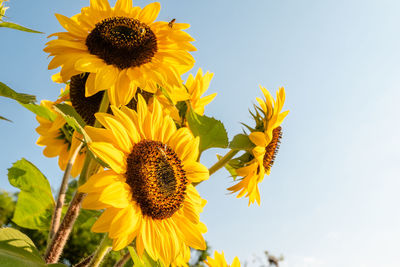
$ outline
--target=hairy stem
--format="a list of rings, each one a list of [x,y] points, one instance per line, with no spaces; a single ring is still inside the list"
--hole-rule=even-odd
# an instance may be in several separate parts
[[[82,147],[83,143],[81,143],[76,149],[73,153],[71,157],[68,161],[63,177],[61,185],[59,191],[58,196],[51,223],[51,225],[49,233],[49,240],[51,240],[58,229],[60,224],[62,209],[63,206],[65,201],[66,193],[68,187],[68,183],[72,168],[77,156],[79,152]]]
[[[81,203],[85,195],[84,193],[76,192],[66,213],[58,230],[53,237],[46,251],[45,255],[45,259],[46,263],[55,263],[57,262],[68,239],[71,232],[73,226],[79,214]]]
[[[108,253],[111,249],[110,239],[109,239],[107,235],[105,235],[98,248],[94,254],[93,257],[88,266],[91,267],[98,267],[104,258]]]
[[[126,263],[131,257],[129,251],[128,253],[124,254],[121,259],[117,262],[115,263],[114,267],[123,267]]]
[[[57,263],[71,232],[75,222],[79,214],[82,202],[85,196],[85,193],[76,192],[64,217],[60,226],[49,243],[45,255],[45,259],[46,263]],[[80,175],[79,181],[79,185],[82,185],[92,174],[96,173],[100,165],[93,159],[92,155],[88,152],[85,158],[85,162]],[[109,101],[107,92],[105,92],[103,96],[102,101],[100,105],[99,112],[107,112],[109,105]],[[100,123],[96,120],[95,127],[101,127]]]
[[[92,259],[94,255],[94,254],[91,255],[85,258],[75,265],[72,267],[87,267]]]

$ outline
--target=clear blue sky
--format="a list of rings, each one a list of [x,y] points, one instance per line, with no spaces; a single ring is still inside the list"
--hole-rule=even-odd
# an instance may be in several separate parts
[[[263,250],[285,255],[285,267],[347,266],[351,267],[400,266],[400,212],[398,207],[400,202],[400,128],[399,124],[400,74],[400,2],[385,0],[321,1],[315,0],[193,1],[161,0],[162,7],[159,20],[186,22],[193,25],[188,31],[196,40],[198,51],[193,54],[196,60],[195,73],[199,67],[216,73],[208,93],[218,92],[218,97],[206,108],[206,114],[223,120],[231,138],[242,130],[239,122],[251,122],[247,111],[260,93],[257,85],[262,84],[274,93],[279,86],[285,86],[287,97],[285,107],[291,111],[283,125],[284,135],[277,159],[270,175],[261,185],[261,207],[255,206],[247,207],[247,199],[239,199],[227,194],[226,188],[232,184],[227,172],[223,169],[198,187],[201,195],[209,201],[201,218],[208,226],[206,237],[213,249],[224,250],[230,262],[235,255],[251,265],[253,254],[261,256]],[[0,46],[1,63],[0,80],[16,90],[37,95],[39,99],[56,99],[61,86],[51,82],[47,56],[42,50],[48,34],[62,30],[53,13],[72,16],[90,1],[67,0],[51,1],[11,0],[7,14],[9,20],[45,32],[46,35],[31,34],[0,28],[1,39]],[[36,164],[47,176],[55,189],[62,175],[53,159],[47,159],[42,154],[42,149],[34,144],[38,136],[34,130],[37,126],[34,116],[10,100],[0,99],[0,114],[15,121],[11,123],[1,121],[0,188],[13,191],[7,180],[6,169],[23,156]],[[210,150],[201,158],[204,164],[210,167],[220,150]],[[148,1],[135,1],[137,5],[144,6]]]

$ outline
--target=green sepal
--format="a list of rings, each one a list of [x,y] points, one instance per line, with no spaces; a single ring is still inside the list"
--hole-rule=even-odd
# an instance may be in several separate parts
[[[157,85],[157,87],[168,100],[172,105],[173,103],[173,102],[166,89],[163,87],[159,85]]]
[[[197,114],[191,110],[187,114],[187,119],[190,129],[194,135],[200,137],[200,145],[199,147],[200,153],[207,149],[212,148],[227,148],[229,143],[227,133],[225,128],[222,122],[211,117],[203,116]]]
[[[21,190],[19,194],[12,221],[23,228],[34,229],[45,230],[49,228],[53,209],[55,205],[49,182],[39,169],[26,159],[22,158],[22,159],[14,163],[12,167],[8,169],[8,178],[11,185]]]
[[[232,159],[226,163],[224,167],[225,167],[228,172],[230,173],[235,181],[238,175],[236,171],[238,169],[243,167],[254,158],[250,153],[246,152],[240,156]],[[217,154],[218,161],[221,158],[223,157]]]
[[[26,32],[35,33],[39,33],[43,34],[43,32],[42,32],[27,28],[18,24],[10,22],[1,22],[0,25],[0,27],[12,28],[13,29]]]
[[[237,134],[230,143],[229,146],[229,148],[236,150],[250,150],[255,147],[254,143],[252,143],[247,134]]]
[[[37,115],[50,121],[54,121],[56,117],[56,114],[46,107],[41,105],[33,104],[34,103],[26,104],[20,103],[21,105],[33,113]]]
[[[67,123],[77,131],[82,134],[83,134],[84,137],[86,142],[90,142],[90,138],[86,133],[84,129],[84,128],[86,124],[82,118],[76,111],[73,107],[67,104],[63,103],[59,104],[56,104],[54,107],[55,111],[61,114]]]
[[[62,98],[68,95],[69,95],[70,91],[69,87],[66,87],[69,89],[65,89],[62,93],[61,92],[58,98]],[[65,83],[67,84],[71,83],[69,82]]]
[[[231,161],[233,160],[231,160],[224,165],[225,169],[229,172],[234,179],[236,179],[237,175],[236,169],[231,165]],[[217,156],[216,154],[218,160],[219,160],[223,157],[222,156],[217,154]]]
[[[15,91],[6,85],[4,83],[0,82],[0,96],[6,97],[17,101],[21,103],[26,104],[35,103],[36,101],[36,96],[22,93],[19,93]]]
[[[128,246],[128,249],[135,267],[145,267],[149,266],[156,267],[163,267],[164,265],[159,261],[155,261],[148,255],[146,251],[145,250],[141,258],[139,256],[134,248],[130,246]]]

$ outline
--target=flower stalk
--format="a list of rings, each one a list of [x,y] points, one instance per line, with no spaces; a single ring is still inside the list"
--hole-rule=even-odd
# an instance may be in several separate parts
[[[210,176],[221,168],[225,166],[239,151],[240,150],[234,150],[232,149],[223,157],[218,161],[211,167],[209,169],[209,174]]]
[[[46,263],[57,263],[71,232],[77,218],[79,214],[82,202],[86,194],[80,192],[76,192],[65,215],[59,228],[55,233],[53,237],[49,243],[45,255],[45,259]],[[85,183],[89,176],[95,173],[99,169],[99,164],[94,160],[93,156],[89,153],[86,154],[84,165],[81,172],[79,180],[79,185]],[[109,105],[109,100],[106,92],[103,97],[100,105],[99,112],[106,112]],[[100,128],[100,123],[96,119],[95,125]]]
[[[64,205],[68,183],[73,165],[79,152],[83,145],[83,143],[81,143],[76,149],[73,153],[71,157],[68,161],[63,177],[58,196],[51,223],[51,225],[49,233],[49,240],[51,240],[58,229],[60,224],[61,216],[62,212],[62,208]]]
[[[126,263],[131,257],[129,252],[127,253],[125,253],[118,262],[115,263],[114,267],[123,267]]]
[[[70,234],[74,224],[79,214],[80,209],[80,205],[85,195],[84,193],[76,192],[66,213],[58,230],[53,237],[50,242],[45,254],[45,260],[47,264],[54,263],[58,261],[63,249]]]

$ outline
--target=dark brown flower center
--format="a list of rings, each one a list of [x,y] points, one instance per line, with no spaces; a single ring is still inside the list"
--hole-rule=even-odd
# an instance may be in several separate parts
[[[70,98],[72,105],[88,126],[89,125],[94,125],[95,119],[94,114],[98,111],[105,91],[101,91],[89,97],[85,97],[85,84],[87,80],[89,73],[83,73],[72,77],[70,83]],[[147,103],[154,94],[144,91],[137,87],[136,96],[126,106],[136,111],[137,107],[137,97],[138,93],[142,94]],[[111,113],[111,109],[109,108],[107,113]]]
[[[109,65],[114,65],[120,69],[124,69],[132,67],[137,67],[150,62],[157,51],[157,38],[150,28],[150,27],[136,19],[124,17],[112,17],[99,22],[87,37],[86,40],[86,45],[90,53],[99,57],[105,61]]]
[[[282,136],[282,128],[279,126],[273,130],[272,135],[272,139],[268,145],[267,145],[263,160],[263,165],[266,171],[269,171],[273,164],[279,147],[280,140]]]
[[[133,147],[132,151],[127,160],[126,183],[130,186],[133,198],[139,205],[143,214],[151,217],[154,219],[165,219],[170,217],[181,208],[186,194],[186,188],[188,181],[180,160],[174,151],[167,145],[157,141],[143,140]]]
[[[88,77],[89,73],[85,73],[71,77],[70,86],[70,98],[72,105],[79,115],[82,117],[86,124],[90,125],[94,125],[95,119],[94,114],[99,111],[100,104],[104,94],[104,91],[101,91],[89,97],[85,97],[85,84]]]

